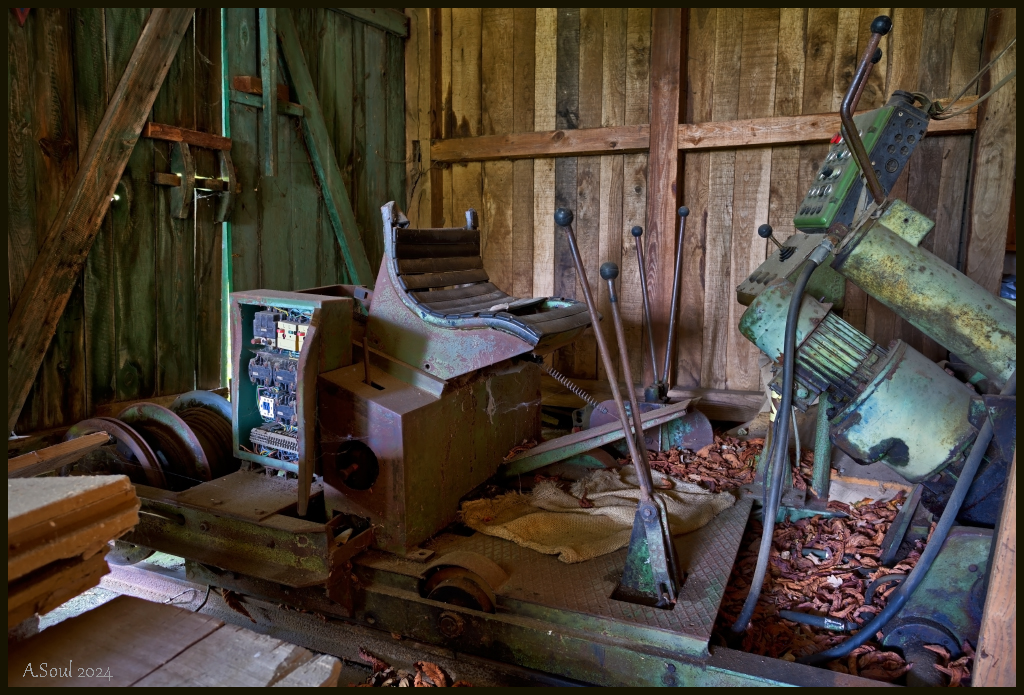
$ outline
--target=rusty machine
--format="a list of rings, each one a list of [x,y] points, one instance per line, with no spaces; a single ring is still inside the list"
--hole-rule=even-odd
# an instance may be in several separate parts
[[[611,321],[597,314],[576,244],[571,211],[559,209],[554,218],[569,240],[585,300],[510,297],[490,282],[480,256],[481,236],[473,210],[460,228],[415,230],[392,202],[382,208],[385,252],[374,288],[339,285],[292,292],[257,290],[231,295],[231,402],[204,391],[187,394],[166,408],[152,404],[131,407],[118,418],[84,421],[69,436],[103,429],[118,441],[81,464],[92,470],[124,471],[133,477],[142,505],[139,525],[110,556],[133,563],[158,550],[185,558],[189,579],[356,624],[588,683],[623,685],[868,684],[860,678],[709,645],[709,638],[755,498],[764,498],[765,548],[781,506],[792,409],[818,404],[825,492],[831,444],[863,463],[883,461],[920,487],[913,501],[940,518],[932,543],[878,619],[845,643],[851,647],[881,628],[888,643],[916,656],[925,642],[957,650],[976,633],[992,526],[1015,439],[1015,311],[918,246],[933,222],[887,193],[927,128],[930,115],[899,91],[879,110],[852,115],[889,19],[879,18],[842,110],[843,126],[795,218],[797,229],[736,291],[748,308],[738,328],[779,366],[772,386],[782,400],[763,462],[764,484],[695,532],[674,537],[651,481],[646,449],[707,444],[711,426],[684,403],[666,402],[670,352],[639,403],[633,388],[599,404],[543,362],[543,356],[593,328],[606,373],[616,374],[604,334],[610,322],[624,354],[612,263],[600,269],[611,299]],[[632,461],[642,490],[630,547],[573,565],[459,525],[459,503],[489,483],[559,463],[580,466],[609,466],[608,446]],[[939,367],[901,342],[879,347],[836,315],[848,279],[953,352],[957,359]],[[542,442],[540,377],[546,370],[589,402],[572,434]],[[918,507],[907,504],[890,543],[897,549]],[[747,607],[752,610],[768,558],[763,551]],[[507,456],[531,439],[539,446]],[[749,609],[735,627],[745,629]]]

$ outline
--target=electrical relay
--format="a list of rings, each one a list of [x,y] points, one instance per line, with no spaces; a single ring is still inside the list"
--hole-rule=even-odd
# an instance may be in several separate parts
[[[928,114],[914,106],[914,97],[908,92],[896,91],[883,107],[854,116],[854,120],[877,177],[885,194],[889,193],[917,145],[926,132],[929,122]],[[849,225],[853,222],[862,193],[866,193],[860,169],[841,133],[832,138],[829,150],[794,218],[794,226],[799,230],[812,233],[824,233],[836,222]]]
[[[312,312],[278,307],[263,307],[255,313],[253,320],[253,356],[249,361],[247,371],[250,382],[256,386],[256,404],[262,423],[250,430],[250,440],[259,455],[286,461],[296,461],[299,452],[297,410],[298,388],[298,361],[310,323]]]

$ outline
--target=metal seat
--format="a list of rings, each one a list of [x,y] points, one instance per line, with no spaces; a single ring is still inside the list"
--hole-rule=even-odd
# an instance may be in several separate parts
[[[385,259],[403,302],[426,322],[454,329],[491,328],[517,337],[537,349],[548,350],[570,341],[591,323],[586,304],[577,301],[554,297],[518,298],[508,295],[490,282],[481,257],[480,233],[475,210],[466,211],[467,226],[460,228],[412,229],[392,201],[382,208],[385,236]]]

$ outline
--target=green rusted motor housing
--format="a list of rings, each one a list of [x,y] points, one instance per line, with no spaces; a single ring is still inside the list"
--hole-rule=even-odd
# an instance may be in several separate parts
[[[934,226],[933,222],[900,200],[894,200],[886,206],[877,220],[866,223],[844,239],[832,264],[833,268],[904,319],[999,385],[1005,382],[1016,368],[1016,310],[934,255],[918,246]]]
[[[884,462],[911,482],[926,481],[961,456],[963,450],[977,435],[970,418],[976,398],[966,386],[902,341],[895,341],[887,352],[832,312],[828,303],[819,303],[805,293],[797,322],[795,368],[796,390],[794,404],[805,410],[821,393],[828,393],[831,441],[859,463]],[[782,357],[787,312],[794,287],[788,280],[777,280],[760,294],[740,319],[740,332],[776,362]]]

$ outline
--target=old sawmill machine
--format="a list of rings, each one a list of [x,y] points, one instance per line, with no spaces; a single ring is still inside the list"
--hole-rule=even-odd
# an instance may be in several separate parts
[[[842,127],[793,221],[800,231],[779,245],[765,225],[758,232],[778,248],[736,291],[748,307],[738,329],[777,365],[778,414],[761,462],[763,484],[694,532],[674,535],[648,465],[647,449],[704,446],[711,428],[684,403],[666,402],[671,344],[642,402],[612,381],[613,401],[591,403],[572,434],[542,442],[540,378],[549,369],[541,358],[593,329],[606,373],[618,373],[603,335],[611,322],[627,383],[632,384],[615,295],[616,267],[605,263],[600,272],[610,291],[612,317],[598,315],[567,210],[557,210],[554,220],[568,238],[585,300],[510,297],[488,281],[475,212],[460,229],[413,229],[392,202],[382,208],[385,252],[374,288],[339,285],[292,292],[257,290],[231,294],[231,402],[205,392],[188,393],[168,408],[144,403],[116,418],[83,421],[68,436],[107,430],[118,444],[84,461],[83,468],[129,473],[142,501],[139,526],[114,549],[121,562],[136,562],[157,550],[185,558],[189,580],[452,649],[586,682],[609,685],[871,684],[865,679],[708,645],[744,530],[757,500],[766,525],[754,582],[736,631],[745,630],[765,574],[772,524],[788,512],[783,502],[793,410],[818,405],[825,496],[831,445],[861,463],[884,462],[917,487],[886,542],[897,550],[915,514],[938,514],[938,525],[920,561],[873,622],[816,662],[846,653],[881,630],[886,645],[919,659],[924,644],[942,644],[953,654],[977,639],[991,536],[1015,442],[1015,310],[919,246],[935,223],[888,193],[927,128],[930,116],[912,95],[897,91],[881,109],[853,115],[889,18],[879,17],[842,108]],[[608,446],[629,457],[641,490],[630,546],[574,565],[458,524],[460,503],[486,485],[555,464],[597,467],[609,461]],[[848,279],[956,355],[942,367],[900,341],[881,347],[837,316]],[[541,444],[509,458],[509,451],[530,439]]]

